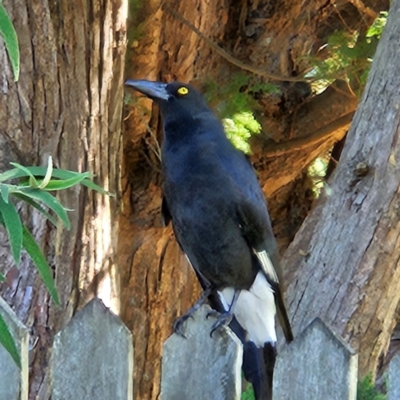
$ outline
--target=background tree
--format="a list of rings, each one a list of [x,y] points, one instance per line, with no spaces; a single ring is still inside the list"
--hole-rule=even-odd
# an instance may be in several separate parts
[[[81,171],[89,170],[96,175],[96,181],[112,192],[119,193],[121,145],[121,121],[127,4],[99,1],[73,3],[66,1],[49,2],[19,0],[2,2],[12,20],[19,39],[21,59],[20,80],[15,84],[3,42],[0,38],[0,171],[9,170],[11,161],[26,165],[47,165],[48,155],[52,155],[55,166],[66,169]],[[48,366],[53,336],[67,323],[75,311],[96,294],[117,312],[119,308],[119,283],[115,260],[115,250],[118,227],[116,214],[118,201],[80,188],[75,188],[59,195],[62,203],[70,209],[71,231],[52,228],[39,213],[20,206],[23,218],[43,248],[54,273],[62,306],[55,307],[28,257],[24,254],[19,270],[14,264],[2,231],[0,241],[0,270],[6,277],[6,282],[0,285],[1,295],[13,308],[18,316],[31,330],[30,399],[45,399],[49,397]]]
[[[212,106],[223,116],[232,117],[239,110],[253,110],[255,118],[262,124],[262,133],[251,138],[253,160],[270,206],[275,231],[283,253],[310,209],[316,187],[308,168],[316,158],[323,157],[329,165],[329,174],[335,168],[343,145],[343,140],[356,109],[379,33],[370,30],[380,11],[388,9],[386,1],[329,3],[316,1],[303,4],[286,1],[270,2],[237,1],[181,2],[171,0],[166,2],[131,4],[132,15],[127,73],[132,78],[137,78],[190,81],[206,91]],[[172,237],[171,231],[160,226],[161,177],[159,169],[159,144],[161,140],[157,108],[147,100],[134,98],[128,109],[124,142],[123,186],[123,211],[120,216],[119,260],[123,268],[122,317],[135,333],[137,397],[156,398],[159,392],[159,358],[163,341],[170,334],[172,320],[188,308],[197,295],[192,289],[198,285]],[[295,245],[289,254],[288,280],[293,282],[293,291],[299,250],[309,251]],[[376,365],[367,355],[360,371],[373,370]],[[299,310],[295,320],[297,331],[305,322],[304,311]],[[293,315],[299,301],[289,293]],[[335,318],[348,320],[348,315],[338,313]],[[336,287],[329,288],[332,297],[337,291]],[[379,353],[385,349],[385,345],[379,347]],[[331,242],[329,248],[334,249],[335,243]],[[311,223],[307,221],[303,233]],[[322,310],[315,308],[315,316]]]
[[[338,166],[324,194],[316,207],[303,224],[285,255],[288,271],[290,308],[297,332],[304,328],[317,314],[327,322],[359,352],[359,373],[362,377],[371,371],[375,373],[389,346],[391,334],[396,323],[396,312],[400,297],[399,237],[400,233],[399,216],[399,189],[400,179],[398,162],[400,149],[398,144],[400,115],[398,108],[400,80],[395,70],[400,61],[399,54],[394,50],[400,43],[400,29],[397,21],[400,15],[400,1],[394,1],[392,5],[386,27],[378,47],[365,91],[355,116]]]

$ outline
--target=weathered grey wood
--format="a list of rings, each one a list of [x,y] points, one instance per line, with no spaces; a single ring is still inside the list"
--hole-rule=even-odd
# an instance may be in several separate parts
[[[20,370],[4,347],[0,345],[0,399],[14,400],[19,399],[23,400],[28,399],[28,354],[29,332],[27,328],[21,323],[13,311],[4,300],[0,296],[0,313],[7,325],[15,341],[20,354],[22,367]]]
[[[400,353],[398,352],[393,358],[390,362],[389,366],[388,375],[388,385],[387,400],[400,400]]]
[[[211,327],[215,321],[214,317],[205,318],[211,309],[207,306],[203,306],[196,313],[193,318],[186,321],[185,338],[174,333],[165,343],[163,350],[162,367],[161,400],[186,400],[190,399],[203,400],[232,400],[240,399],[241,381],[242,346],[238,338],[228,329],[215,332],[210,338]]]
[[[95,400],[104,399],[133,400],[133,348],[131,334],[119,318],[108,310],[99,299],[93,299],[79,312],[73,318],[65,328],[55,336],[52,360],[52,381],[53,385],[52,400]]]
[[[358,357],[351,348],[346,345],[341,339],[335,336],[332,332],[320,319],[316,318],[290,345],[284,347],[278,356],[274,373],[274,400],[303,400],[318,399],[341,400],[356,400]]]
[[[400,0],[393,0],[385,28],[378,45],[368,77],[368,82],[349,131],[339,163],[329,182],[329,187],[322,195],[296,235],[285,255],[284,268],[287,285],[287,303],[295,335],[300,332],[317,316],[323,316],[324,320],[359,353],[359,376],[363,377],[370,372],[375,374],[382,356],[388,348],[400,298],[400,243],[397,239],[400,234],[399,204],[400,168],[400,76],[399,72],[400,58]]]

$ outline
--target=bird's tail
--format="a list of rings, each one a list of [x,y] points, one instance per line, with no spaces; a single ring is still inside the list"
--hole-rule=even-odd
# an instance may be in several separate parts
[[[245,339],[245,330],[238,324],[236,319],[233,319],[230,325],[231,328],[243,343],[243,363],[242,368],[245,379],[252,384],[256,400],[272,400],[272,394],[273,374],[276,357],[276,346],[272,343],[265,343],[264,347],[258,347],[252,342]]]
[[[247,338],[248,334],[242,326],[238,322],[235,316],[229,324],[230,328],[236,335],[242,343],[243,347],[243,361],[242,368],[245,379],[252,384],[256,400],[272,400],[272,391],[273,373],[276,356],[276,350],[275,343],[265,343],[263,348],[258,346]],[[217,291],[213,290],[208,298],[209,303],[212,308],[220,313],[226,312],[226,310]],[[196,274],[201,285],[205,289],[208,287],[204,277],[195,270]]]

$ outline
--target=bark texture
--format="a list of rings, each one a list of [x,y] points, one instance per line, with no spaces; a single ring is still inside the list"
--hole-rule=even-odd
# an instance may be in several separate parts
[[[304,223],[285,255],[287,271],[289,305],[294,324],[295,332],[299,333],[314,317],[319,316],[330,325],[354,348],[359,351],[359,373],[361,377],[371,371],[375,373],[380,360],[387,350],[396,319],[396,311],[400,297],[400,225],[399,221],[400,149],[399,141],[400,129],[399,94],[400,78],[396,70],[400,61],[399,54],[395,49],[400,45],[400,29],[397,22],[400,16],[400,2],[396,0],[392,4],[386,28],[378,46],[366,89],[353,121],[338,167],[322,199]]]
[[[14,83],[4,44],[0,41],[0,170],[8,169],[10,160],[25,165],[46,165],[48,156],[52,156],[56,167],[78,171],[90,171],[96,175],[95,182],[114,193],[119,193],[121,146],[121,125],[127,6],[124,2],[92,1],[75,2],[63,1],[51,2],[18,0],[3,2],[13,21],[19,39],[21,55],[21,74],[18,82]],[[119,284],[115,261],[115,249],[117,234],[116,212],[118,201],[80,188],[75,188],[59,194],[60,201],[70,210],[71,230],[54,229],[38,214],[21,206],[24,220],[45,250],[46,257],[54,273],[61,300],[61,308],[53,305],[29,258],[24,255],[19,270],[13,264],[3,235],[0,240],[1,271],[6,274],[7,282],[0,285],[2,295],[12,306],[19,317],[31,330],[30,399],[47,399],[49,395],[48,363],[54,334],[69,321],[74,312],[96,294],[115,310],[119,309]]]

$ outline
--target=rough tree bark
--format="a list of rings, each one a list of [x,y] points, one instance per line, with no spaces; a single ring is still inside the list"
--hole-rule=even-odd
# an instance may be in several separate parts
[[[298,334],[314,317],[319,316],[328,323],[359,352],[359,373],[361,377],[371,371],[375,374],[380,360],[387,350],[396,320],[396,311],[400,297],[400,225],[399,220],[400,192],[400,146],[399,142],[400,128],[399,94],[400,78],[397,70],[400,62],[400,55],[397,50],[400,45],[400,0],[392,2],[387,24],[375,55],[367,86],[349,132],[339,165],[323,196],[316,207],[306,220],[285,255],[287,270],[287,280],[291,282],[288,288],[288,299],[295,330]]]
[[[282,249],[286,248],[309,210],[311,202],[310,187],[305,170],[314,159],[330,150],[333,144],[346,134],[358,101],[342,82],[337,82],[319,96],[307,97],[303,92],[305,86],[295,80],[307,68],[310,55],[315,56],[318,50],[335,30],[355,31],[365,29],[379,12],[387,7],[387,1],[368,3],[368,15],[362,2],[343,2],[339,4],[316,0],[296,4],[289,0],[272,1],[214,0],[205,2],[199,0],[167,1],[154,0],[142,3],[132,14],[133,38],[127,65],[127,75],[131,78],[191,81],[201,87],[212,79],[221,87],[228,85],[235,74],[249,67],[267,80],[268,75],[275,75],[274,83],[282,90],[280,95],[262,94],[258,99],[262,110],[259,114],[264,132],[252,141],[253,159],[262,185],[268,199],[276,233]],[[179,251],[170,228],[163,230],[160,220],[161,187],[160,164],[157,154],[157,147],[161,141],[158,111],[149,100],[134,97],[136,104],[127,107],[126,127],[124,136],[123,193],[118,252],[122,273],[122,318],[134,333],[135,347],[135,389],[137,398],[156,399],[159,393],[160,359],[162,344],[171,332],[172,321],[189,307],[196,297],[199,289],[196,280]],[[212,104],[218,103],[218,99],[213,99]]]
[[[78,171],[90,171],[96,175],[96,182],[112,192],[118,193],[121,157],[121,126],[127,7],[125,2],[110,2],[101,0],[76,2],[64,1],[49,2],[24,0],[11,1],[5,0],[3,4],[11,16],[19,39],[21,55],[21,74],[18,82],[14,83],[4,44],[0,41],[0,170],[9,169],[11,160],[26,165],[45,165],[50,154],[57,167]],[[60,201],[70,209],[71,230],[54,229],[36,213],[23,208],[24,220],[42,245],[55,277],[61,300],[61,307],[55,307],[28,257],[23,256],[19,270],[14,266],[3,235],[0,239],[0,268],[8,280],[0,286],[2,296],[9,302],[19,317],[31,330],[30,399],[47,399],[49,395],[48,363],[54,334],[69,321],[74,312],[96,294],[115,310],[119,309],[119,286],[114,253],[117,230],[116,212],[118,201],[80,188],[76,188],[60,194]]]

